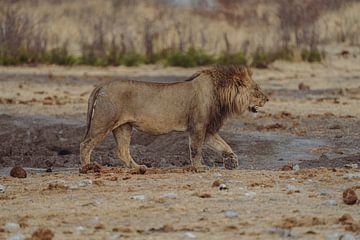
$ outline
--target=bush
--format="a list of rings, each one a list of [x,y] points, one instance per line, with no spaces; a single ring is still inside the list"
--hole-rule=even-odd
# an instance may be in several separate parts
[[[271,61],[274,61],[279,59],[289,61],[294,61],[294,51],[288,48],[282,48],[284,49],[279,49],[271,54]]]
[[[82,58],[71,55],[69,55],[67,49],[63,47],[61,48],[55,48],[46,53],[41,57],[40,62],[45,63],[55,64],[62,65],[74,65],[79,64],[81,63],[81,59]]]
[[[217,59],[217,63],[220,64],[225,65],[229,64],[233,64],[246,65],[247,64],[247,60],[245,55],[243,53],[239,52],[238,53],[230,54],[224,54],[224,53]]]
[[[119,58],[119,63],[126,66],[137,66],[145,62],[145,58],[139,54],[135,52],[129,52],[122,54]]]
[[[269,54],[265,52],[262,48],[258,48],[255,52],[253,56],[253,60],[251,65],[256,68],[267,68],[268,65],[272,60],[269,55]]]
[[[321,62],[324,56],[323,55],[319,50],[315,49],[311,50],[305,49],[303,49],[301,53],[301,56],[303,61],[307,61],[311,63],[314,62]]]
[[[192,67],[208,65],[215,63],[215,58],[211,55],[206,54],[203,50],[197,50],[191,47],[188,51],[184,52],[172,52],[167,54],[166,59],[166,65],[184,67]]]

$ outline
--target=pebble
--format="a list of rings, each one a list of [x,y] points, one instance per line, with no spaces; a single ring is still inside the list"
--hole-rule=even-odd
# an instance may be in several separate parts
[[[9,237],[8,240],[24,240],[25,238],[25,236],[21,233],[16,233],[16,234]]]
[[[336,200],[330,199],[332,200],[327,200],[322,202],[321,205],[330,206],[337,206],[337,204]]]
[[[72,186],[75,187],[73,186],[78,187],[84,187],[90,185],[94,184],[93,183],[93,181],[89,179],[83,179],[85,180],[81,180],[77,182],[71,184],[70,188],[72,188]]]
[[[354,236],[351,234],[347,233],[343,235],[341,235],[339,239],[344,240],[356,240]]]
[[[346,189],[343,193],[343,199],[344,203],[349,204],[347,205],[352,205],[356,203],[358,199],[358,198],[354,190],[350,188]]]
[[[129,198],[131,199],[140,201],[144,201],[145,199],[145,195],[134,195]]]
[[[175,199],[177,196],[177,194],[173,192],[167,192],[169,193],[165,193],[160,196],[163,198]]]
[[[245,195],[247,197],[250,199],[252,199],[256,197],[256,192],[246,192]]]
[[[10,176],[14,177],[15,178],[25,178],[27,177],[27,173],[26,172],[23,168],[19,166],[16,166],[12,168],[10,172]]]
[[[121,238],[123,236],[120,234],[116,234],[112,235],[109,239],[112,240],[116,240]]]
[[[288,229],[276,227],[277,228],[273,228],[269,230],[269,233],[274,234],[276,234],[282,237],[290,237],[292,236],[291,231],[291,229]]]
[[[356,163],[352,164],[345,164],[344,167],[347,168],[357,169],[358,168],[358,164]]]
[[[3,192],[5,192],[6,188],[6,186],[0,184],[0,193]]]
[[[329,157],[327,155],[323,154],[319,157],[320,162],[321,161],[328,161],[329,159]]]
[[[221,177],[223,175],[221,174],[217,172],[216,172],[212,175],[215,177]]]
[[[346,179],[355,179],[360,178],[360,173],[347,173],[349,174],[345,174],[344,177]]]
[[[219,190],[228,190],[228,188],[226,184],[220,184],[219,186]]]
[[[293,166],[293,170],[295,171],[299,171],[300,170],[300,166],[297,164]]]
[[[235,211],[231,210],[228,210],[224,212],[225,217],[230,218],[237,218],[239,215],[239,213]]]
[[[17,223],[10,222],[5,224],[5,229],[11,232],[12,231],[16,230],[20,228],[20,225]]]
[[[333,233],[335,234],[329,235],[326,237],[326,240],[356,240],[356,239],[353,235],[348,233],[343,234],[337,233]]]
[[[321,189],[319,193],[320,196],[325,196],[333,194],[335,191],[331,189]]]
[[[191,232],[185,232],[184,235],[184,237],[192,239],[195,239],[197,237]]]
[[[296,186],[288,184],[287,186],[287,190],[289,191],[293,191],[298,190]]]

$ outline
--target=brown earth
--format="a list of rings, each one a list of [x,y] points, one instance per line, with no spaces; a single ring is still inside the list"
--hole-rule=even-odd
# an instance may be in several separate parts
[[[135,238],[191,238],[192,234],[200,238],[213,235],[213,239],[242,237],[247,238],[268,239],[290,234],[301,239],[317,238],[322,239],[329,234],[344,233],[345,226],[335,221],[346,213],[351,214],[355,222],[349,229],[356,229],[360,216],[356,209],[358,205],[348,206],[342,202],[342,192],[347,188],[359,184],[359,178],[343,179],[346,173],[360,174],[358,169],[352,169],[350,164],[360,164],[360,107],[360,64],[357,58],[342,59],[333,57],[323,64],[288,63],[278,62],[263,70],[255,70],[254,77],[270,96],[271,100],[256,117],[249,114],[228,121],[220,133],[239,156],[239,171],[224,171],[218,155],[205,147],[204,160],[213,169],[205,173],[195,173],[183,168],[189,164],[186,134],[178,133],[156,136],[135,131],[132,141],[131,152],[137,162],[151,167],[144,176],[134,175],[123,169],[114,152],[115,144],[111,135],[93,151],[93,160],[103,165],[116,168],[100,174],[78,175],[79,143],[84,135],[87,99],[94,86],[102,81],[123,78],[165,82],[181,80],[192,74],[197,69],[164,68],[156,66],[145,66],[134,68],[99,68],[79,67],[69,68],[52,66],[0,68],[0,176],[0,184],[6,187],[5,192],[0,194],[0,238],[15,234],[4,227],[9,222],[18,222],[22,227],[18,230],[29,238],[36,229],[50,229],[57,239],[91,237],[98,239],[114,237],[119,234]],[[27,179],[16,179],[9,177],[10,168],[18,164],[28,171]],[[221,191],[210,186],[218,179],[230,186],[228,191]],[[74,189],[74,184],[84,179],[93,179],[92,184]],[[234,210],[239,215],[229,219],[225,216],[227,210]],[[159,197],[166,192],[175,192],[176,199]],[[134,195],[145,195],[145,200],[129,199]],[[320,195],[321,189],[331,189],[330,194]],[[48,187],[52,180],[62,180],[67,182],[56,183]],[[311,89],[298,89],[301,82]],[[288,171],[276,171],[288,164]],[[332,205],[326,200],[335,200],[337,205]],[[301,171],[292,170],[297,163]]]

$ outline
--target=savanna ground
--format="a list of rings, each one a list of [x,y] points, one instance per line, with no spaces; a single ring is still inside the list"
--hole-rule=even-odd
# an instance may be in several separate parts
[[[189,238],[212,239],[276,239],[282,237],[301,239],[339,239],[346,231],[356,237],[360,236],[360,216],[359,205],[345,205],[342,200],[342,193],[346,188],[360,186],[358,175],[359,169],[344,166],[360,162],[360,107],[360,61],[356,54],[342,55],[333,54],[322,64],[274,62],[268,69],[254,70],[254,78],[270,96],[271,100],[257,116],[247,115],[228,121],[220,133],[240,158],[239,170],[224,170],[218,162],[219,157],[209,149],[205,149],[204,157],[211,170],[204,173],[196,173],[185,167],[189,164],[186,134],[175,133],[156,137],[135,131],[131,148],[134,160],[151,168],[143,176],[124,169],[115,156],[115,143],[110,135],[95,150],[92,159],[105,167],[101,173],[79,174],[79,143],[84,135],[88,95],[96,84],[113,79],[128,78],[150,81],[168,82],[182,80],[198,69],[165,68],[153,65],[130,68],[120,67],[101,68],[40,66],[35,68],[29,67],[0,67],[0,173],[0,184],[7,188],[0,195],[0,238],[6,238],[20,233],[29,238],[37,228],[48,228],[54,233],[55,239],[116,239],[120,237],[135,239],[180,239]],[[9,176],[10,168],[17,165],[27,168],[28,178],[16,179]],[[299,166],[300,170],[278,171],[286,164]],[[212,186],[215,180],[226,184],[229,189],[223,190]],[[6,223],[19,223],[19,228],[6,227]],[[351,214],[353,221],[341,219],[344,214]]]

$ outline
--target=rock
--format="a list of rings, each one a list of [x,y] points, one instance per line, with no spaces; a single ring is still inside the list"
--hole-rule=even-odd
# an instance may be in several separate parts
[[[91,164],[87,164],[83,166],[79,169],[79,172],[83,174],[86,174],[90,172],[99,173],[101,172],[102,166],[100,164],[96,163],[89,163]]]
[[[31,239],[34,240],[49,240],[53,239],[54,235],[54,234],[50,229],[44,228],[40,228],[36,230],[32,235]]]
[[[169,193],[165,193],[161,195],[162,198],[166,198],[175,199],[177,196],[177,194],[173,192],[167,192]]]
[[[287,164],[282,166],[280,169],[282,171],[289,171],[293,170],[293,164],[291,163],[287,163]]]
[[[71,188],[75,188],[84,187],[90,185],[94,184],[93,183],[93,181],[89,179],[85,179],[78,181],[79,182],[71,183],[69,187]]]
[[[297,164],[293,166],[293,170],[295,171],[299,171],[300,170],[300,166]]]
[[[27,177],[27,173],[26,172],[23,168],[19,166],[16,166],[12,168],[10,172],[10,176],[17,178],[25,178]]]
[[[211,194],[207,193],[198,193],[195,195],[201,198],[210,198],[211,196]]]
[[[350,188],[346,189],[343,193],[343,199],[344,203],[349,204],[347,205],[352,205],[356,203],[358,199],[358,198],[354,190]]]
[[[347,233],[345,234],[340,236],[339,240],[356,240],[356,238],[351,234]]]
[[[6,186],[0,184],[0,193],[5,192],[6,188]]]
[[[237,218],[239,215],[239,213],[235,211],[231,210],[226,210],[224,213],[225,217],[230,218]]]
[[[147,167],[143,165],[140,165],[138,172],[139,170],[139,174],[145,174],[147,170]]]
[[[122,235],[118,233],[116,234],[114,234],[108,239],[113,240],[121,239]]]
[[[328,161],[329,159],[329,157],[327,155],[323,154],[319,157],[319,161]]]
[[[298,85],[298,89],[303,91],[310,90],[310,86],[305,84],[302,82]]]
[[[24,240],[25,238],[25,236],[21,233],[16,233],[16,234],[9,237],[8,240]]]
[[[212,175],[215,177],[221,177],[223,175],[221,174],[217,172],[216,172]]]
[[[219,186],[219,190],[228,190],[228,189],[227,185],[223,184],[220,184]]]
[[[219,187],[221,183],[220,182],[219,180],[215,180],[212,185],[212,187]]]
[[[344,167],[346,168],[357,169],[358,168],[358,164],[356,163],[352,164],[345,164]]]
[[[345,174],[344,177],[346,179],[356,179],[360,178],[360,173],[347,173],[349,174]]]
[[[48,182],[48,186],[47,189],[50,190],[61,189],[65,190],[63,189],[68,189],[69,187],[65,181],[63,180],[56,180]]]
[[[197,237],[191,232],[185,232],[184,235],[185,238],[195,239]]]
[[[333,194],[335,191],[331,189],[321,189],[319,193],[320,196],[327,196]]]
[[[294,191],[298,190],[296,186],[288,184],[287,186],[287,190],[290,191]]]
[[[280,236],[281,237],[292,237],[291,230],[291,229],[282,228],[278,227],[274,227],[276,228],[271,228],[269,231],[270,234],[275,234]]]
[[[134,195],[129,198],[131,199],[140,201],[144,201],[145,199],[145,195]]]
[[[11,232],[16,230],[20,228],[20,225],[17,223],[10,222],[5,224],[5,228],[6,230]]]
[[[245,195],[247,197],[250,199],[252,199],[256,197],[256,192],[246,192]]]
[[[337,204],[336,200],[330,199],[332,200],[326,200],[321,203],[321,205],[330,206],[337,206]]]

